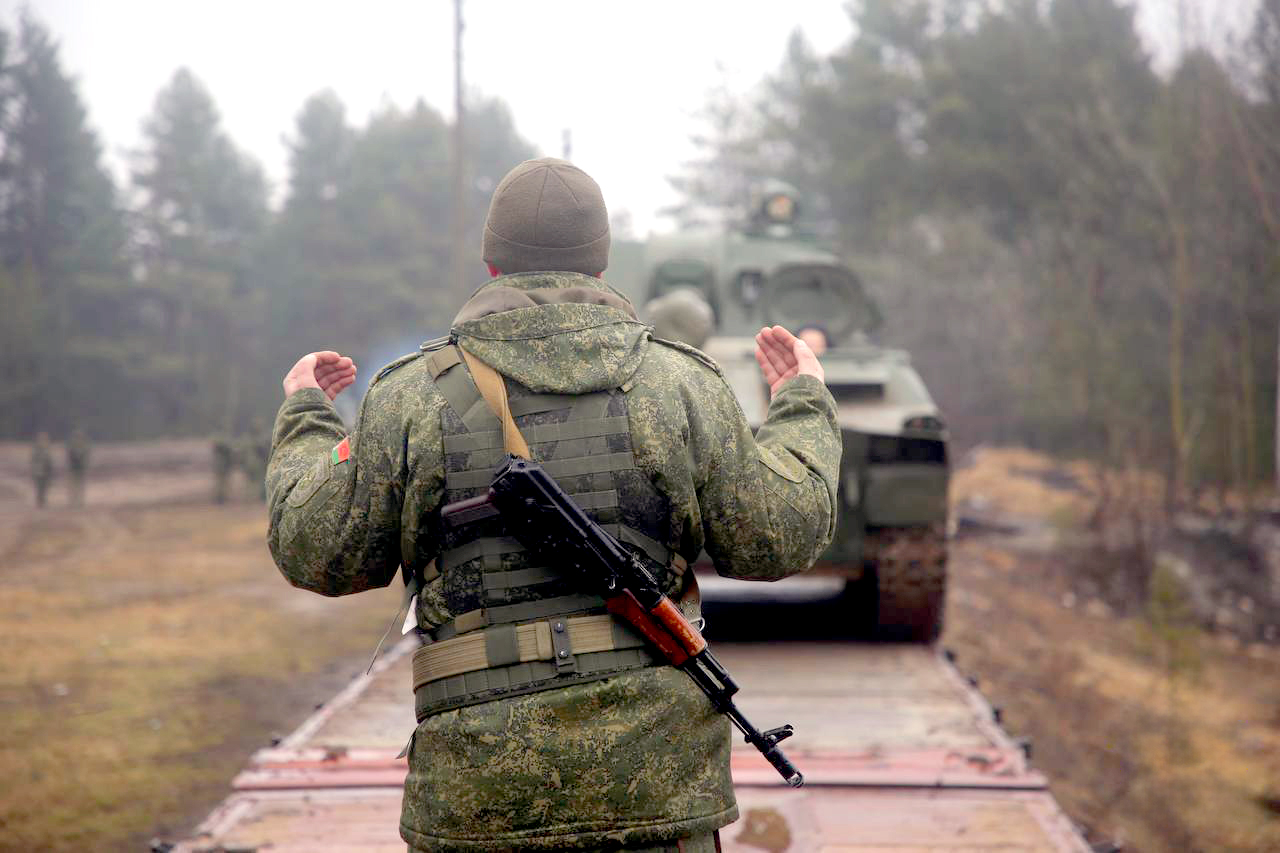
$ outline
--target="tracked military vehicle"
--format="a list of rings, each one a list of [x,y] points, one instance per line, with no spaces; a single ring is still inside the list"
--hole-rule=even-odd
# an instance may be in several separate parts
[[[942,417],[906,353],[876,345],[869,338],[882,319],[857,275],[834,254],[796,227],[798,200],[795,191],[782,183],[762,188],[741,225],[653,237],[644,247],[640,275],[628,288],[659,335],[677,337],[708,352],[721,366],[754,428],[764,421],[769,397],[754,358],[754,334],[764,325],[778,324],[825,339],[828,348],[819,356],[836,403],[844,440],[838,525],[833,543],[814,571],[846,578],[845,597],[852,617],[886,638],[928,642],[938,636],[942,624],[947,555],[945,539],[948,479],[947,433]]]

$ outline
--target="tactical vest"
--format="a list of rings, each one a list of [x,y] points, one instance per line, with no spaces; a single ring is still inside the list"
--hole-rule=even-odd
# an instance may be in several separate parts
[[[606,612],[601,598],[579,592],[572,577],[555,565],[533,565],[519,542],[507,535],[499,518],[442,531],[444,546],[428,579],[442,575],[444,602],[455,618],[429,632],[435,642],[419,648],[414,660],[414,689],[418,721],[443,710],[594,680],[658,663],[639,636]],[[509,378],[506,382],[510,410],[533,455],[590,517],[621,541],[644,555],[670,595],[680,591],[685,563],[666,546],[670,516],[668,501],[634,462],[625,390],[615,389],[581,395],[537,394]],[[506,454],[500,423],[486,403],[454,345],[427,355],[429,371],[448,405],[442,409],[446,504],[484,493]]]

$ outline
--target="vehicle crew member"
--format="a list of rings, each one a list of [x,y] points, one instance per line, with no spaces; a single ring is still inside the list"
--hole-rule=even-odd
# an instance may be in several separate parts
[[[54,475],[53,456],[49,437],[47,433],[39,432],[32,447],[31,460],[31,472],[35,489],[36,506],[42,508],[46,506],[48,489]]]
[[[691,289],[682,288],[663,295],[649,302],[645,307],[645,315],[653,327],[653,335],[667,340],[683,342],[693,347],[701,348],[713,332],[715,320],[713,310],[703,297]]]
[[[372,383],[350,436],[331,402],[356,376],[352,360],[329,350],[305,355],[284,378],[285,401],[277,416],[268,473],[271,552],[292,584],[332,596],[388,585],[401,565],[417,591],[416,621],[428,643],[415,654],[415,702],[419,723],[411,741],[400,832],[413,851],[601,849],[712,851],[716,830],[738,816],[729,774],[730,726],[684,673],[656,662],[635,635],[603,615],[600,599],[582,595],[556,566],[535,566],[496,519],[446,530],[441,505],[483,493],[504,455],[501,426],[472,379],[486,363],[504,377],[511,413],[537,459],[595,520],[644,557],[675,599],[692,608],[693,573],[686,567],[704,549],[723,576],[773,580],[808,568],[831,539],[841,447],[833,400],[809,348],[778,326],[757,335],[757,357],[773,395],[766,422],[753,437],[734,396],[713,360],[684,344],[655,339],[627,299],[599,278],[608,261],[609,218],[596,181],[564,160],[544,159],[521,163],[495,188],[484,232],[483,255],[492,276],[457,313],[450,337],[385,366]],[[471,660],[451,670],[440,652],[466,645]],[[605,626],[594,647],[583,640],[587,624]]]

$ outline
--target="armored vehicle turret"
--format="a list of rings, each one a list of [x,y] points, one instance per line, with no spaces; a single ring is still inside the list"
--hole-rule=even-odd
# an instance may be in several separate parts
[[[797,229],[798,194],[785,184],[771,183],[757,192],[745,221],[734,227],[709,228],[653,237],[644,246],[641,270],[630,286],[642,314],[658,331],[703,349],[719,363],[754,428],[764,420],[769,396],[754,359],[754,334],[764,325],[782,324],[825,350],[820,355],[829,387],[837,403],[844,450],[835,540],[814,571],[846,578],[845,596],[852,617],[874,622],[877,635],[894,639],[931,642],[941,631],[945,588],[948,469],[947,434],[942,417],[906,352],[880,347],[868,338],[882,318],[856,274],[835,254]]]

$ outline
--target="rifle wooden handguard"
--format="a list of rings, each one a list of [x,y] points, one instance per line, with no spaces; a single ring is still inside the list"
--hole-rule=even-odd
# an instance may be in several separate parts
[[[696,656],[707,648],[707,644],[699,632],[686,618],[670,598],[664,597],[650,613],[680,644],[688,656]]]
[[[681,666],[689,659],[690,655],[676,634],[652,617],[629,590],[625,590],[620,594],[606,599],[605,603],[608,610],[640,633],[643,637],[654,645],[672,665]],[[663,603],[674,609],[669,599],[663,599]],[[654,611],[662,611],[662,603]],[[683,619],[676,609],[676,615]]]

